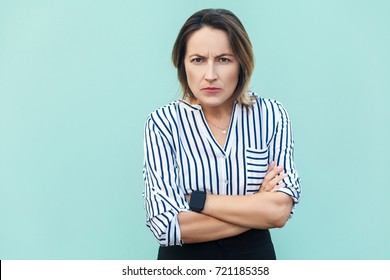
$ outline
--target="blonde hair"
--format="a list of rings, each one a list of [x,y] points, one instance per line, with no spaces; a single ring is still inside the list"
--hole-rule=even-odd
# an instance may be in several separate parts
[[[180,31],[173,46],[172,55],[172,60],[174,65],[177,69],[178,79],[181,85],[183,98],[195,98],[189,87],[184,64],[187,42],[190,35],[196,31],[204,27],[209,27],[221,30],[227,33],[231,46],[232,51],[240,63],[240,70],[237,85],[234,94],[237,101],[247,106],[252,106],[252,98],[248,93],[250,79],[254,69],[254,57],[250,40],[248,35],[244,27],[241,22],[231,11],[223,9],[205,9],[195,13],[187,19]]]

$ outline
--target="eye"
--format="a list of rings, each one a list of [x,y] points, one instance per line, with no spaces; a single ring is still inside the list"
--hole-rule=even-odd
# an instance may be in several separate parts
[[[204,59],[200,57],[196,57],[192,59],[191,62],[195,64],[201,64],[202,63]]]
[[[219,60],[220,63],[225,64],[230,62],[231,60],[229,58],[225,57],[220,57]]]

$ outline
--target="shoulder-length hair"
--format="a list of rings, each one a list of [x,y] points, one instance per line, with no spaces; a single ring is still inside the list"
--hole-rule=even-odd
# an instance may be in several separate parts
[[[232,51],[238,60],[240,65],[240,70],[237,85],[234,94],[237,101],[248,106],[252,105],[251,98],[248,94],[249,82],[254,69],[254,57],[250,40],[248,35],[242,23],[231,11],[223,9],[205,9],[195,13],[187,19],[180,31],[173,47],[172,56],[172,61],[178,72],[178,79],[181,85],[183,97],[194,97],[188,85],[184,62],[186,52],[186,48],[189,36],[198,30],[204,27],[208,27],[221,30],[227,33]]]

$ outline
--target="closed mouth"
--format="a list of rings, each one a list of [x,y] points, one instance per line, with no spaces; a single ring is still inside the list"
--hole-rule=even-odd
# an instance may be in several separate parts
[[[220,91],[221,89],[222,88],[212,87],[205,87],[207,88],[203,88],[202,90],[209,93],[216,93]]]

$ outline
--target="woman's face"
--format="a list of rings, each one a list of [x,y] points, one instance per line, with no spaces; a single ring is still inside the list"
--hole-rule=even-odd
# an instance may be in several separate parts
[[[233,55],[227,35],[224,31],[207,27],[204,27],[194,32],[189,38],[186,47],[186,53],[184,62],[188,85],[196,99],[196,102],[205,107],[218,107],[223,108],[225,107],[230,109],[234,100],[232,96],[236,88],[238,81],[240,65],[236,57]]]

